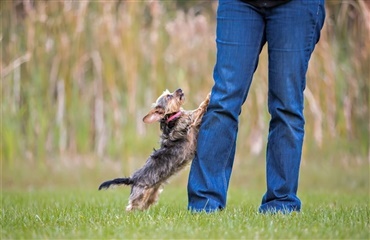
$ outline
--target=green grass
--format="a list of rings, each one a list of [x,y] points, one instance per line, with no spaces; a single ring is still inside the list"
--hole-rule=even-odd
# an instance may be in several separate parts
[[[265,187],[264,158],[258,157],[244,156],[237,154],[229,191],[227,207],[224,211],[212,214],[191,214],[186,209],[187,204],[186,185],[189,168],[174,177],[161,195],[158,205],[145,212],[126,213],[125,209],[130,191],[126,186],[106,191],[96,191],[100,182],[110,178],[128,174],[127,166],[102,161],[94,165],[97,161],[87,164],[89,159],[81,159],[73,165],[64,165],[50,160],[48,167],[41,167],[31,163],[11,167],[3,164],[1,179],[2,183],[0,224],[2,239],[110,239],[114,238],[141,239],[157,238],[172,239],[178,238],[189,239],[214,238],[253,239],[327,239],[369,239],[369,164],[366,156],[348,155],[328,148],[329,152],[318,151],[304,158],[301,167],[299,194],[303,204],[302,213],[287,215],[261,215],[257,212]],[[137,158],[133,161],[138,168],[145,159]]]
[[[171,239],[186,238],[199,239],[203,238],[216,239],[224,238],[243,239],[251,239],[281,238],[288,239],[299,238],[322,239],[326,238],[339,239],[369,239],[369,200],[366,191],[362,194],[335,194],[307,192],[301,196],[304,206],[303,210],[300,214],[282,215],[262,215],[257,213],[260,195],[255,192],[248,192],[240,188],[230,189],[228,207],[222,212],[211,214],[191,214],[186,209],[186,194],[185,189],[180,190],[168,186],[162,195],[159,204],[145,212],[126,213],[124,210],[129,192],[128,188],[123,188],[100,192],[92,189],[78,190],[35,190],[27,191],[7,190],[2,192],[1,234],[3,239],[68,239],[77,238],[81,239],[102,238],[133,238],[148,239],[156,238]]]

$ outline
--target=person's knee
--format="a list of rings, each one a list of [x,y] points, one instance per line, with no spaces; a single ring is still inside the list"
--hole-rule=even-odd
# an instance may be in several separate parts
[[[303,109],[298,108],[300,107],[292,106],[288,107],[288,106],[283,107],[281,106],[275,106],[270,108],[271,120],[271,125],[272,127],[280,125],[283,125],[288,127],[296,131],[303,131],[304,129],[305,122],[303,114]]]

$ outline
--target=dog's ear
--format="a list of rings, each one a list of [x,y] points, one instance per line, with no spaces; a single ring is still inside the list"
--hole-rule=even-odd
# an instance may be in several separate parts
[[[163,113],[157,109],[153,109],[143,118],[143,122],[146,123],[151,123],[159,121],[163,118]]]

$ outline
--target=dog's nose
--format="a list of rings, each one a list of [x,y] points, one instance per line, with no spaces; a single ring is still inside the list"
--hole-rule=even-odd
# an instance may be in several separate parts
[[[175,91],[175,96],[178,96],[181,101],[184,97],[184,94],[182,90],[182,88],[181,90],[180,88]]]

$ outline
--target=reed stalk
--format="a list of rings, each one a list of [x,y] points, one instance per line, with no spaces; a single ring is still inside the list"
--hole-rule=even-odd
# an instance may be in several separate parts
[[[206,95],[213,85],[212,74],[215,57],[215,2],[195,1],[185,10],[174,3],[154,1],[2,1],[1,6],[1,113],[2,121],[0,149],[3,161],[10,164],[32,161],[45,165],[64,156],[94,155],[101,159],[123,159],[131,169],[142,164],[127,160],[142,155],[147,155],[157,143],[158,130],[156,126],[146,126],[140,121],[151,104],[164,89],[183,88],[188,96],[186,108],[194,108]],[[369,155],[369,88],[370,42],[369,5],[363,1],[327,1],[327,18],[320,41],[312,57],[307,75],[306,106],[306,150],[326,148],[334,150],[339,146],[345,146],[345,151]],[[260,57],[260,61],[247,102],[243,108],[238,145],[240,155],[262,155],[266,140],[269,117],[267,110],[267,54],[264,49]]]

